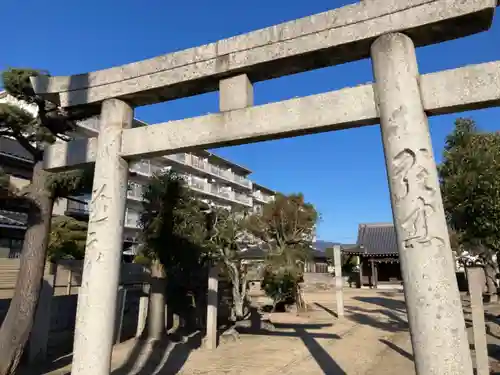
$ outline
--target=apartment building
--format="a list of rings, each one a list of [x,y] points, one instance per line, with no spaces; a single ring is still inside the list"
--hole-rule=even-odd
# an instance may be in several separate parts
[[[210,152],[203,150],[191,153],[180,153],[131,163],[128,187],[124,235],[124,248],[129,249],[137,243],[139,231],[138,222],[141,210],[143,190],[152,174],[170,169],[175,171],[183,176],[188,186],[199,198],[207,203],[228,209],[238,208],[260,213],[263,205],[269,201],[274,195],[274,191],[253,182],[249,178],[250,170]],[[0,138],[0,164],[11,177],[11,182],[19,186],[27,183],[31,177],[32,162],[31,157],[16,141],[5,138]],[[24,233],[24,223],[19,216],[19,209],[0,207],[0,242],[0,257],[7,253],[14,257],[20,244],[6,239],[10,236],[3,236],[1,231],[2,225],[13,225],[12,221],[8,224],[9,218],[19,223],[18,233]],[[60,199],[54,206],[54,214],[70,216],[83,220],[88,219],[88,203],[90,199],[90,195]],[[75,138],[94,136],[98,135],[99,125],[99,118],[91,118],[79,123],[77,133],[70,135]],[[5,94],[0,93],[0,102],[8,102],[18,105],[19,102]],[[147,124],[139,120],[134,120],[133,126],[147,126]],[[36,115],[36,110],[21,103],[24,108]],[[17,235],[16,240],[21,236]]]
[[[253,182],[253,191],[252,195],[253,199],[253,208],[254,212],[261,213],[264,205],[268,203],[273,200],[276,193],[272,190],[262,185]]]

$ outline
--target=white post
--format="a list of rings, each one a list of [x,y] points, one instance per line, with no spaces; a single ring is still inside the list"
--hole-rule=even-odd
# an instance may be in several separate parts
[[[477,375],[490,375],[487,345],[487,341],[483,302],[483,287],[485,284],[485,272],[482,266],[468,266],[467,269],[468,279],[468,283],[470,294],[470,305],[472,317],[474,342]]]
[[[207,324],[205,342],[205,347],[211,350],[216,349],[217,345],[217,320],[218,298],[218,267],[212,266],[209,271],[208,284],[207,309]]]
[[[128,163],[118,155],[121,148],[122,129],[131,127],[133,116],[133,109],[125,102],[115,99],[110,99],[103,102],[102,106],[92,195],[84,266],[81,286],[79,291],[74,341],[74,352],[72,370],[72,375],[109,375],[113,342],[114,326],[122,251],[122,241],[128,174]]]
[[[337,313],[338,317],[344,317],[344,310],[343,287],[342,271],[341,254],[341,249],[340,245],[334,245],[333,251],[334,253],[335,280],[336,290]]]
[[[472,364],[459,291],[454,270],[454,266],[430,136],[427,117],[424,111],[420,94],[418,70],[414,44],[408,36],[398,33],[382,35],[372,44],[371,51],[376,90],[391,197],[392,207],[404,283],[404,288],[417,375],[441,375],[450,374],[473,375]]]
[[[143,333],[146,326],[148,310],[149,300],[149,285],[145,284],[147,285],[143,285],[143,293],[140,298],[139,302],[138,321],[137,326],[136,337],[141,337]]]
[[[73,274],[72,271],[72,264],[68,264],[68,276],[66,292],[67,295],[71,295],[72,281]]]

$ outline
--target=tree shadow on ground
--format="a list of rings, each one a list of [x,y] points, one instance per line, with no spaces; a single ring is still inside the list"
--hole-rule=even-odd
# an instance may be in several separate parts
[[[496,360],[496,361],[500,361],[500,345],[496,344],[492,344],[491,343],[487,344],[488,352],[489,357]]]
[[[25,365],[21,365],[16,373],[18,375],[36,375],[48,373],[56,370],[58,375],[69,375],[71,370],[64,371],[63,368],[71,364],[73,358],[72,354],[59,357],[54,360],[44,363],[31,364]]]
[[[360,324],[372,326],[378,329],[390,332],[397,332],[406,331],[408,328],[408,323],[392,311],[388,309],[379,309],[371,310],[358,307],[350,306],[345,308],[348,313],[347,318]],[[382,321],[374,317],[373,314],[379,314],[384,315],[387,319],[387,321]]]
[[[414,359],[413,355],[409,353],[405,350],[396,345],[396,344],[385,339],[379,339],[379,341],[386,345],[393,350],[398,353],[402,356],[410,360],[411,361],[415,360]]]
[[[126,361],[122,366],[111,372],[112,375],[127,375],[132,372],[137,375],[164,374],[175,374],[180,371],[188,359],[192,351],[201,347],[203,334],[200,330],[184,336],[180,341],[175,340],[174,336],[168,335],[163,339],[158,341],[150,342],[146,340],[137,340]],[[146,350],[146,358],[141,361],[140,358]],[[136,367],[139,360],[141,364],[139,368]]]
[[[248,327],[237,327],[237,331],[242,334],[268,336],[291,337],[300,338],[318,365],[325,374],[334,375],[345,375],[347,374],[335,361],[330,355],[315,339],[340,340],[340,335],[329,333],[311,332],[307,330],[317,330],[331,326],[333,324],[297,324],[273,323],[275,329],[271,330],[262,328],[262,317],[256,308],[250,308],[250,319],[251,325]],[[294,331],[280,331],[285,329]]]
[[[380,295],[385,297],[377,297],[359,296],[353,297],[353,299],[361,302],[373,304],[390,310],[394,310],[402,313],[406,313],[406,304],[404,300],[403,301],[396,299],[387,297],[394,297],[398,294],[387,292],[381,292]]]
[[[338,313],[325,306],[319,303],[315,302],[314,301],[314,305],[322,309],[332,316],[336,318],[338,318]]]
[[[491,343],[487,344],[488,357],[498,362],[500,362],[500,345]],[[469,349],[472,351],[476,350],[473,343],[469,343]]]

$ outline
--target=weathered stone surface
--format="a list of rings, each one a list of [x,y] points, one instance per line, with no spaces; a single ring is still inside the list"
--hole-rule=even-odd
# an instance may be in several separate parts
[[[84,74],[62,77],[37,77],[32,80],[35,91],[52,99],[58,94],[60,103],[64,107],[77,105],[97,103],[109,98],[122,98],[136,105],[150,104],[176,98],[217,90],[220,79],[231,73],[246,73],[253,82],[368,57],[370,43],[377,37],[386,33],[403,30],[411,36],[417,47],[467,35],[489,29],[497,0],[392,0],[387,1],[368,1],[351,5],[205,45],[122,66]]]
[[[218,147],[230,144],[239,144],[255,141],[274,139],[282,137],[321,132],[375,124],[379,121],[374,96],[372,83],[352,88],[264,105],[218,114],[214,114],[127,130],[123,133],[121,153],[126,158],[137,159],[197,148]],[[500,61],[496,61],[420,76],[420,87],[424,108],[428,116],[466,110],[483,108],[494,105],[500,105]],[[46,168],[50,170],[59,170],[94,162],[97,148],[97,137],[86,140],[76,140],[69,143],[57,143],[48,148],[46,155]],[[147,151],[142,147],[147,144]]]
[[[410,38],[402,33],[383,35],[372,44],[372,60],[384,147],[399,254],[417,374],[422,375],[450,375],[455,374],[472,375],[472,365],[459,292],[454,269],[454,261],[451,250],[427,119],[421,100],[418,69],[414,46]]]
[[[336,309],[338,317],[344,317],[344,306],[343,287],[342,270],[341,253],[341,249],[340,245],[335,245],[333,250],[334,250],[335,279],[336,293]]]
[[[221,112],[244,108],[253,106],[254,99],[253,86],[246,74],[242,74],[233,77],[221,80],[219,86],[219,108]]]
[[[97,159],[93,185],[85,256],[81,287],[79,291],[75,330],[73,365],[72,375],[109,375],[115,323],[118,289],[122,252],[123,231],[128,173],[128,163],[119,156],[123,128],[130,128],[133,120],[133,109],[127,104],[114,98],[103,103],[101,119],[101,128],[97,143]]]
[[[495,106],[500,106],[500,61],[496,61],[428,74],[421,76],[421,81],[420,83],[424,107],[427,113],[433,115],[444,114],[462,111],[478,109]]]
[[[217,319],[218,297],[218,273],[219,269],[216,267],[211,267],[208,277],[208,285],[207,308],[207,319],[206,336],[204,340],[205,348],[212,350],[217,349]]]
[[[470,304],[472,319],[475,356],[477,375],[490,375],[489,365],[485,317],[485,313],[483,303],[483,287],[485,284],[485,273],[483,267],[476,267],[472,266],[466,268],[467,275],[470,294]]]

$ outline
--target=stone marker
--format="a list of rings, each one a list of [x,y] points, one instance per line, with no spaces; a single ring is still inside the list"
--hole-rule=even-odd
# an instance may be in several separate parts
[[[471,311],[473,327],[474,344],[477,375],[490,375],[488,353],[483,301],[483,288],[485,284],[485,276],[483,266],[472,266],[474,265],[466,267],[470,297]]]
[[[337,313],[338,317],[344,317],[344,310],[343,287],[342,269],[341,254],[341,249],[340,245],[334,245],[333,251],[334,253],[335,278],[336,294],[336,299]]]
[[[205,342],[205,348],[212,350],[217,348],[217,320],[218,298],[218,267],[212,266],[210,269],[208,279],[207,313],[207,322]]]

